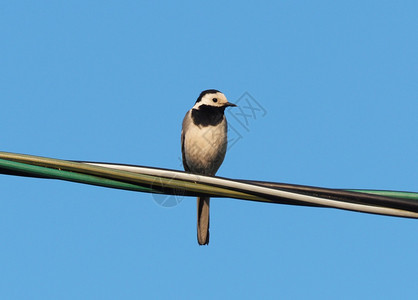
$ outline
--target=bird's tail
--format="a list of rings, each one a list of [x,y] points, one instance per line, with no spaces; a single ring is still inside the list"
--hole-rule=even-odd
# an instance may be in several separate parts
[[[209,208],[210,198],[208,197],[198,197],[197,200],[197,237],[199,245],[205,245],[209,244]]]

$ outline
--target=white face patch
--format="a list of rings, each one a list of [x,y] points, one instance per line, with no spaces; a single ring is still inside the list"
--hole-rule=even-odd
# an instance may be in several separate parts
[[[203,96],[201,100],[195,104],[193,108],[197,108],[202,105],[205,105],[217,107],[223,107],[228,101],[223,93],[219,92],[215,93],[210,93]]]

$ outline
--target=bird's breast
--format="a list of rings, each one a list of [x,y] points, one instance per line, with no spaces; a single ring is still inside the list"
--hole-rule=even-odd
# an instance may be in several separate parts
[[[214,175],[222,163],[225,156],[227,145],[227,124],[224,117],[221,122],[215,126],[199,126],[192,124],[185,135],[184,146],[186,161],[192,172],[200,174]]]

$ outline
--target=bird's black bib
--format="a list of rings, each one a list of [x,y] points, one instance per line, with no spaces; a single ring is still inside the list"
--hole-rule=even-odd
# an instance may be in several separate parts
[[[194,124],[198,126],[210,126],[208,125],[214,126],[220,123],[224,118],[224,113],[225,107],[217,107],[206,105],[202,105],[197,109],[192,109],[191,114],[192,119]]]

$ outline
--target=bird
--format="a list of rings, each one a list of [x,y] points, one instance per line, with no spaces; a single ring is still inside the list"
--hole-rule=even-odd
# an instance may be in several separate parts
[[[194,174],[214,176],[223,162],[227,148],[227,121],[224,112],[227,107],[233,107],[237,105],[229,102],[223,93],[215,89],[209,89],[201,92],[194,105],[186,114],[182,122],[181,140],[182,160],[185,171]],[[199,245],[209,245],[209,218],[210,198],[206,196],[197,197],[197,239]]]

